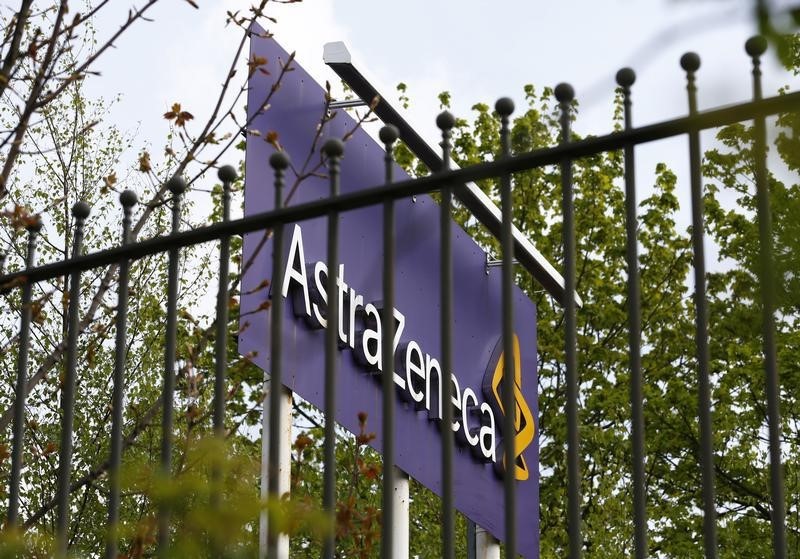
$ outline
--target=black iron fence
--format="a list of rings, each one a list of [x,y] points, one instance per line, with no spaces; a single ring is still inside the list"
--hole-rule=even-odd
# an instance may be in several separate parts
[[[227,355],[226,334],[229,299],[227,291],[231,237],[272,229],[275,245],[281,247],[285,224],[328,216],[328,270],[336,269],[338,258],[338,214],[371,205],[384,205],[383,301],[392,309],[394,293],[394,202],[420,193],[441,193],[441,325],[443,370],[449,370],[452,359],[452,273],[450,227],[453,192],[469,181],[500,178],[502,209],[503,338],[506,355],[512,355],[512,322],[513,248],[511,211],[515,202],[511,174],[544,166],[559,166],[563,200],[564,309],[566,389],[569,557],[580,557],[584,544],[581,534],[580,412],[576,320],[576,249],[572,165],[579,158],[613,150],[623,150],[627,241],[631,428],[632,436],[631,476],[634,511],[635,557],[648,556],[648,526],[645,484],[645,435],[641,354],[641,315],[637,237],[637,194],[634,170],[635,146],[675,136],[688,136],[689,146],[697,349],[699,448],[706,557],[717,557],[717,523],[706,282],[700,131],[746,120],[754,121],[755,176],[759,233],[759,281],[762,288],[764,373],[769,444],[771,501],[768,505],[772,524],[774,557],[786,558],[785,500],[781,461],[780,389],[776,357],[773,286],[775,281],[767,174],[766,116],[796,111],[800,104],[800,92],[762,98],[760,60],[767,42],[755,37],[745,47],[752,59],[753,99],[749,102],[699,113],[695,75],[701,63],[694,53],[680,59],[687,76],[689,116],[637,128],[632,125],[631,88],[636,77],[631,69],[622,69],[617,76],[624,103],[624,129],[608,135],[570,141],[572,87],[561,83],[554,91],[561,109],[561,141],[557,146],[511,155],[508,121],[514,107],[509,99],[500,99],[495,108],[500,117],[502,152],[492,161],[450,171],[452,116],[445,112],[436,120],[443,134],[443,167],[429,176],[393,183],[391,152],[399,132],[389,124],[379,134],[386,147],[386,184],[344,195],[339,195],[339,166],[344,144],[333,138],[324,145],[330,179],[330,198],[282,208],[282,188],[289,159],[279,151],[269,161],[275,172],[275,210],[230,220],[230,187],[237,175],[231,166],[218,171],[225,191],[222,222],[181,232],[179,215],[186,183],[178,176],[169,181],[172,212],[172,234],[130,243],[130,215],[137,200],[133,192],[122,193],[122,242],[118,247],[82,254],[83,230],[90,208],[82,202],[73,207],[75,225],[71,259],[39,266],[35,262],[40,222],[29,221],[26,267],[0,276],[4,293],[17,293],[21,302],[20,330],[16,350],[16,377],[6,528],[21,528],[20,495],[26,486],[23,457],[26,447],[26,398],[30,390],[29,360],[34,284],[68,278],[69,299],[65,368],[61,385],[61,422],[56,496],[57,504],[55,531],[58,555],[66,555],[69,545],[73,423],[78,366],[81,273],[118,264],[118,306],[116,310],[116,358],[114,362],[107,521],[110,528],[119,522],[120,490],[118,474],[123,448],[123,401],[125,389],[127,304],[130,262],[164,252],[168,258],[167,313],[162,394],[161,473],[169,479],[172,469],[178,285],[178,260],[182,249],[205,242],[220,243],[213,423],[217,436],[224,437]],[[334,391],[336,332],[332,327],[326,337],[325,397],[324,508],[332,516],[335,510]],[[442,557],[454,557],[454,515],[451,476],[454,443],[452,430],[442,429],[442,470],[443,488]],[[276,496],[281,451],[278,442],[280,391],[271,390],[269,493]],[[393,464],[394,395],[391,382],[383,382],[383,462]],[[272,298],[271,379],[274,387],[281,384],[281,297]],[[392,469],[386,468],[383,475],[383,526],[392,527]],[[158,515],[158,551],[163,554],[170,544],[170,510],[163,506]],[[394,321],[384,312],[384,362],[391,362]],[[506,519],[513,518],[515,493],[513,476],[505,476]],[[505,556],[516,557],[515,521],[507,521],[505,539]],[[391,557],[393,531],[388,527],[382,534],[381,557]],[[275,250],[273,265],[275,277],[283,276],[284,256]],[[326,536],[325,557],[334,557],[335,543],[333,533]],[[339,310],[334,296],[328,306],[328,319],[335,321]],[[513,391],[505,390],[504,408],[515,409]],[[506,432],[514,432],[514,413],[504,415]],[[118,543],[111,537],[105,556],[116,557]],[[443,423],[453,422],[451,406],[443,406]],[[505,445],[506,463],[515,461],[513,445]],[[450,382],[442,383],[443,401],[450,400]],[[269,556],[277,556],[275,535],[270,538]],[[513,382],[510,360],[506,360],[504,375]],[[335,274],[328,274],[330,293],[335,290]]]

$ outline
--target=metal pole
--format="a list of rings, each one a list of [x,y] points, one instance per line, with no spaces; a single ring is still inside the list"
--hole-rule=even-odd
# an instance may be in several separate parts
[[[126,259],[120,262],[115,346],[115,360],[113,376],[111,444],[109,476],[108,532],[106,546],[106,559],[116,559],[118,555],[118,533],[120,494],[119,468],[121,463],[122,447],[123,407],[124,403],[127,329],[130,261]],[[126,189],[120,196],[120,201],[123,207],[122,236],[122,245],[127,244],[130,240],[131,215],[132,209],[138,200],[135,192]]]
[[[383,204],[383,311],[381,316],[382,334],[382,352],[383,376],[384,382],[393,385],[392,377],[394,373],[393,344],[395,329],[394,315],[395,287],[394,267],[395,261],[395,244],[394,201],[390,199]],[[409,547],[409,478],[404,472],[392,465],[391,515],[388,517],[393,519],[391,526],[391,556],[395,559],[408,559]],[[387,185],[393,182],[394,163],[392,154],[393,146],[399,135],[397,129],[391,125],[386,125],[379,131],[379,136],[384,146],[385,181]],[[390,466],[384,463],[384,469]]]
[[[15,387],[15,401],[12,449],[12,463],[9,492],[8,525],[13,526],[17,525],[20,491],[21,473],[23,462],[26,392],[28,369],[28,357],[30,345],[30,333],[32,318],[32,295],[33,285],[30,281],[23,285],[21,305],[20,347],[17,359],[17,375]],[[26,270],[35,266],[36,240],[42,225],[40,220],[36,219],[27,225],[28,241],[26,260]]]
[[[704,519],[704,539],[705,555],[707,559],[716,559],[717,553],[716,507],[715,503],[713,433],[711,409],[710,354],[708,339],[708,304],[706,298],[706,278],[704,244],[704,209],[701,164],[702,159],[699,130],[695,129],[689,132],[690,174],[692,209],[692,234],[695,288],[694,298],[696,313],[696,341],[698,365],[698,412],[700,427],[700,454]],[[687,87],[690,117],[697,114],[697,103],[695,75],[700,66],[700,59],[698,55],[690,52],[683,55],[680,61],[682,68],[687,72]]]
[[[476,559],[476,525],[472,520],[467,519],[466,534],[466,544],[467,548],[466,553],[466,559]]]
[[[338,353],[338,334],[336,326],[339,320],[339,301],[337,296],[328,296],[327,327],[325,331],[324,411],[324,462],[323,485],[323,507],[331,526],[331,530],[326,536],[323,543],[323,559],[334,559],[336,542],[335,538],[336,502],[336,459],[335,455],[336,443],[335,422],[336,400],[336,377]],[[339,236],[339,213],[333,210],[328,214],[327,265],[327,293],[335,294],[339,256],[338,252]],[[330,187],[330,197],[335,198],[339,193],[340,160],[344,151],[343,141],[332,137],[322,146],[328,160]]]
[[[442,490],[442,559],[453,559],[455,551],[454,530],[453,459],[454,446],[452,392],[452,384],[449,377],[453,369],[453,342],[452,338],[453,310],[453,279],[451,214],[452,206],[452,186],[446,183],[441,186],[440,215],[440,283],[441,313],[440,320],[442,369],[441,388],[442,406],[441,412],[442,462],[441,484]],[[455,124],[455,117],[445,110],[437,117],[436,122],[442,133],[442,141],[443,163],[440,171],[445,172],[450,168],[451,131]]]
[[[502,263],[501,274],[502,296],[502,330],[503,350],[502,405],[504,412],[502,427],[503,437],[503,483],[504,487],[505,557],[516,559],[516,442],[516,404],[514,392],[514,336],[513,299],[514,274],[513,267],[514,252],[513,235],[513,196],[510,174],[503,174],[500,179],[502,223],[501,241]],[[495,103],[495,108],[501,119],[500,139],[501,143],[501,160],[511,157],[510,117],[514,109],[513,101],[508,98],[501,98]]]
[[[394,485],[392,493],[392,504],[394,521],[393,528],[393,536],[392,559],[409,559],[409,516],[410,506],[409,479],[405,472],[393,465],[393,473]]]
[[[279,465],[277,478],[279,495],[284,495],[290,491],[291,455],[292,392],[280,385],[278,399],[278,423],[277,434],[281,460]],[[262,446],[261,479],[261,501],[266,502],[269,497],[269,456],[270,444],[269,440],[271,411],[270,405],[271,401],[272,383],[267,373],[264,382],[265,390],[262,411]],[[276,536],[276,555],[269,555],[269,527],[267,510],[262,509],[259,520],[259,558],[264,559],[268,558],[287,559],[289,555],[289,537],[283,533]]]
[[[475,533],[476,559],[500,559],[500,545],[497,539],[482,527],[476,525]]]
[[[164,373],[162,395],[162,434],[160,472],[162,483],[167,483],[171,475],[174,409],[176,345],[177,327],[177,304],[179,284],[179,248],[171,248],[168,253],[168,273],[165,350],[164,359]],[[169,557],[169,541],[170,507],[164,503],[160,503],[158,513],[158,530],[157,553],[159,557]],[[181,196],[186,188],[186,182],[182,177],[174,176],[168,181],[167,186],[173,196],[172,213],[172,235],[178,233],[180,225],[180,208]]]
[[[766,387],[768,415],[773,542],[775,559],[784,559],[787,555],[784,482],[781,461],[781,427],[779,374],[777,359],[776,329],[774,313],[776,304],[775,297],[776,274],[774,263],[770,194],[766,155],[766,124],[763,115],[754,120],[754,143],[753,147],[756,170],[756,191],[759,234],[759,281],[761,289],[763,324],[763,349],[765,357]],[[746,52],[751,56],[753,65],[753,101],[760,101],[762,97],[760,57],[766,50],[768,44],[765,38],[757,36],[746,41]]]
[[[220,242],[219,279],[217,298],[217,322],[215,346],[215,366],[214,409],[213,422],[215,435],[222,441],[225,437],[225,427],[224,422],[226,398],[226,385],[228,338],[227,334],[228,324],[228,281],[230,250],[230,236],[222,236]],[[219,169],[218,176],[222,182],[223,192],[223,209],[222,222],[230,221],[231,184],[238,178],[234,167],[226,165]]]
[[[279,283],[283,275],[283,224],[277,224],[274,229],[273,244],[273,273],[271,317],[271,338],[270,342],[271,368],[269,386],[267,416],[268,420],[267,429],[262,435],[268,435],[268,449],[266,469],[267,498],[275,502],[289,491],[291,459],[290,453],[291,419],[291,392],[282,386],[282,342],[283,300]],[[270,164],[275,171],[275,208],[279,210],[282,206],[282,192],[284,171],[289,165],[288,156],[282,152],[274,152],[270,158]],[[266,541],[267,555],[271,559],[288,559],[289,541],[286,535],[272,532],[266,525],[267,543]]]
[[[73,448],[73,431],[78,349],[78,334],[80,314],[80,271],[71,273],[70,279],[68,309],[68,323],[66,367],[61,393],[62,420],[57,487],[56,556],[63,557],[67,556],[70,513],[69,501]],[[75,231],[72,258],[81,254],[85,221],[91,210],[87,203],[81,201],[74,204],[72,214],[75,218]]]
[[[626,253],[628,276],[628,302],[630,369],[630,396],[632,415],[633,506],[634,512],[634,546],[636,559],[645,559],[647,555],[647,530],[644,455],[645,451],[644,432],[643,397],[641,359],[641,303],[637,232],[638,228],[635,178],[634,148],[631,143],[624,147],[626,227]],[[624,68],[617,73],[617,83],[622,88],[624,108],[624,125],[626,130],[632,129],[631,87],[635,81],[635,72],[629,68]]]
[[[564,157],[561,162],[562,199],[564,218],[563,232],[565,280],[564,311],[565,317],[566,404],[568,449],[567,448],[568,517],[569,559],[579,559],[582,555],[582,531],[580,463],[580,423],[578,405],[580,385],[577,358],[577,333],[575,295],[576,285],[576,250],[573,183],[572,178],[572,160],[568,157]],[[562,83],[556,86],[554,92],[561,109],[561,144],[568,144],[570,140],[570,105],[574,98],[574,89],[568,84]]]

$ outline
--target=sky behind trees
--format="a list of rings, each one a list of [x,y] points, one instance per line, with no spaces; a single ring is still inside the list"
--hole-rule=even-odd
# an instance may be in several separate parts
[[[269,4],[267,10],[279,22],[266,25],[288,51],[297,50],[299,61],[320,81],[337,79],[322,63],[323,44],[340,39],[348,45],[355,63],[388,94],[400,80],[408,84],[412,98],[411,115],[425,131],[436,131],[432,121],[438,106],[435,95],[444,90],[453,92],[455,112],[465,112],[476,101],[491,101],[504,94],[522,98],[522,85],[552,86],[561,81],[572,82],[582,106],[581,123],[587,134],[607,131],[616,70],[629,64],[638,72],[634,92],[639,122],[668,118],[685,111],[683,76],[677,61],[683,52],[695,49],[704,60],[699,76],[701,108],[737,101],[749,96],[748,63],[742,43],[755,31],[750,1],[682,2],[659,0],[596,2],[574,0],[541,4],[513,1],[488,4],[471,0],[456,3],[410,0],[401,5],[310,0],[290,5]],[[203,4],[197,11],[185,3],[165,3],[154,7],[153,23],[135,28],[102,63],[103,78],[92,85],[107,97],[122,92],[127,121],[144,123],[143,132],[177,97],[200,112],[225,73],[237,34],[224,26],[225,11],[247,8],[248,2],[239,0]],[[767,91],[785,83],[787,79],[772,60],[767,66]],[[115,18],[108,11],[98,25],[100,37],[109,32]],[[120,5],[119,18],[127,9]]]
[[[635,124],[646,124],[686,114],[685,77],[677,61],[689,49],[701,54],[702,64],[698,77],[700,110],[747,99],[750,95],[750,64],[742,44],[756,29],[750,1],[694,2],[659,0],[592,2],[583,0],[537,3],[514,0],[494,3],[410,0],[401,4],[357,1],[308,0],[294,4],[268,4],[267,13],[277,18],[277,23],[263,22],[287,51],[297,50],[297,60],[321,83],[329,79],[336,89],[340,80],[322,61],[323,45],[330,41],[345,41],[358,68],[397,106],[396,84],[405,82],[411,102],[406,117],[428,140],[438,141],[434,118],[440,109],[437,94],[445,90],[452,92],[452,113],[468,118],[475,102],[491,103],[500,96],[510,96],[523,105],[523,85],[530,83],[540,89],[566,80],[574,86],[580,107],[575,129],[580,135],[607,133],[611,128],[614,75],[623,66],[632,66],[638,75],[633,90]],[[134,136],[134,144],[160,147],[169,124],[160,117],[176,101],[198,116],[209,112],[239,36],[231,26],[225,27],[225,11],[247,10],[247,0],[201,3],[199,10],[180,2],[158,4],[152,13],[153,22],[133,28],[101,62],[102,79],[89,80],[89,92],[109,99],[122,94],[109,116],[122,130]],[[668,162],[679,177],[679,193],[684,192],[687,161],[684,137],[637,148],[637,165],[642,187],[651,180],[657,162]],[[774,56],[766,58],[765,91],[768,95],[797,78],[781,69]],[[99,39],[110,33],[127,9],[121,4],[117,13],[108,10],[97,24]],[[703,135],[704,146],[713,143],[713,132]]]

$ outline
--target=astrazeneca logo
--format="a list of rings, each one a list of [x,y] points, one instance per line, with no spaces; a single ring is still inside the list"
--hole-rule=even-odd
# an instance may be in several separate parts
[[[438,360],[425,351],[424,343],[406,337],[406,317],[399,309],[384,309],[380,302],[371,302],[346,282],[344,265],[340,264],[336,273],[336,292],[327,293],[328,270],[325,261],[306,262],[301,227],[294,225],[284,276],[281,285],[281,295],[292,300],[294,315],[312,329],[337,329],[340,350],[350,349],[355,359],[365,372],[380,380],[385,371],[389,371],[399,397],[415,411],[426,413],[429,420],[442,424],[442,383],[450,379],[453,411],[452,429],[457,443],[470,448],[473,459],[485,463],[493,463],[496,473],[501,476],[505,471],[502,447],[497,435],[503,426],[494,419],[503,416],[502,393],[504,389],[502,378],[503,365],[502,344],[498,343],[480,389],[461,385],[453,371],[444,371]],[[519,341],[514,337],[514,396],[516,404],[515,433],[511,434],[515,447],[515,478],[520,481],[528,479],[529,471],[522,453],[534,439],[534,419],[521,391],[521,379]],[[395,320],[395,334],[393,342],[393,363],[386,367],[383,362],[381,325],[383,314],[390,311]],[[331,297],[337,297],[340,311],[335,324],[328,322],[328,302]]]
[[[514,467],[515,480],[528,480],[530,473],[523,452],[533,442],[535,433],[535,425],[532,412],[522,392],[522,385],[521,356],[518,336],[515,334],[513,338],[513,397],[515,404],[514,433],[504,439],[513,437],[515,462]],[[505,356],[503,350],[503,339],[499,338],[483,380],[483,391],[495,413],[500,416],[505,416],[505,411],[503,407],[504,379]],[[502,456],[501,460],[495,463],[501,470],[505,470],[505,454],[501,447],[497,452]],[[502,430],[505,421],[500,421],[499,426]]]

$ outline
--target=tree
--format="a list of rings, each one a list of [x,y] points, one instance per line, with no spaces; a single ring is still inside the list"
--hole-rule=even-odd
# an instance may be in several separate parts
[[[242,36],[212,112],[202,122],[177,101],[164,116],[173,125],[162,154],[103,124],[104,104],[87,99],[82,87],[97,62],[133,26],[144,20],[157,0],[142,1],[105,42],[94,43],[93,19],[109,4],[105,1],[73,17],[65,1],[40,7],[23,0],[19,10],[7,14],[1,51],[0,197],[18,206],[7,211],[9,268],[19,268],[25,239],[20,228],[41,211],[50,216],[41,250],[45,258],[65,257],[74,226],[69,207],[80,197],[94,203],[88,249],[117,244],[117,195],[124,187],[138,190],[143,201],[134,229],[139,237],[168,231],[166,179],[175,174],[187,175],[191,186],[199,185],[247,130],[247,123],[234,120],[243,75],[236,72],[252,21],[268,19],[265,0],[247,14],[229,13],[228,24]],[[214,283],[214,246],[185,253],[182,293],[174,479],[164,484],[152,467],[157,458],[165,266],[161,257],[135,264],[129,348],[130,359],[121,548],[129,557],[152,553],[155,505],[168,500],[175,511],[175,554],[200,555],[207,536],[236,553],[247,554],[256,546],[258,447],[252,434],[259,418],[261,373],[236,352],[238,272],[226,279],[232,300],[227,447],[209,439],[215,319],[193,300]],[[756,231],[752,222],[752,130],[745,124],[720,130],[720,146],[705,156],[708,233],[727,261],[710,276],[718,496],[723,556],[767,555],[770,544],[766,460],[762,435],[764,419],[755,263]],[[587,304],[580,317],[584,546],[588,556],[627,556],[631,549],[628,378],[624,281],[624,231],[621,154],[608,153],[576,161],[580,292]],[[640,205],[646,389],[648,494],[652,553],[666,557],[699,556],[701,544],[692,314],[687,275],[691,261],[687,234],[675,226],[680,203],[675,193],[677,177],[662,163],[652,177],[652,192]],[[97,556],[104,540],[109,400],[116,266],[84,276],[80,344],[83,371],[77,424],[71,543],[74,552]],[[29,419],[23,541],[6,541],[8,553],[46,556],[54,522],[53,501],[59,412],[57,403],[65,326],[66,286],[64,281],[38,286]],[[560,309],[521,272],[517,279],[537,303],[541,327],[539,355],[542,492],[542,556],[561,556],[566,548],[563,342]],[[797,233],[798,187],[772,179],[779,270],[779,342],[783,384],[787,495],[797,494],[797,276]],[[340,454],[351,487],[341,487],[340,531],[342,551],[367,551],[376,534],[378,462],[359,439],[341,435]],[[515,223],[552,262],[561,263],[559,171],[547,167],[515,175]],[[267,503],[274,520],[304,520],[284,525],[295,534],[296,552],[314,555],[319,481],[319,428],[311,427],[295,442],[295,498],[285,503]],[[556,143],[559,131],[550,90],[527,89],[525,111],[513,121],[513,150],[519,152]],[[458,120],[454,155],[461,164],[481,162],[498,152],[497,119],[485,104],[477,104],[473,121]],[[13,384],[19,296],[12,290],[0,320],[3,380]],[[797,169],[797,116],[784,114],[778,121],[785,130],[774,148],[791,170]],[[7,476],[11,398],[9,389],[0,394],[3,460],[0,473]],[[222,467],[226,501],[220,510],[210,509],[210,470]],[[413,526],[415,552],[428,557],[439,553],[435,532],[424,533]],[[437,499],[417,488],[413,494],[420,515],[437,516]],[[485,232],[469,226],[463,208],[458,218],[485,247],[497,254],[497,242]],[[800,546],[797,503],[789,503],[790,549]],[[211,191],[211,219],[220,219],[221,186]],[[137,153],[134,172],[124,172],[121,154],[132,149]],[[184,210],[185,227],[204,221]],[[497,184],[488,180],[481,185],[495,200]],[[250,72],[258,72],[264,60],[244,61]],[[731,206],[725,192],[736,191],[740,201]],[[397,158],[412,166],[413,158],[401,150]],[[233,459],[214,462],[224,452]]]
[[[721,557],[740,557],[745,548],[755,557],[770,555],[771,545],[769,476],[765,434],[766,421],[757,270],[758,231],[754,218],[752,126],[740,123],[718,131],[719,147],[706,152],[704,165],[707,235],[720,249],[720,261],[709,276],[712,351],[714,436]],[[581,436],[584,552],[593,557],[628,556],[632,551],[632,519],[624,217],[621,154],[611,152],[574,161],[578,251],[578,291],[586,303],[579,313],[578,340],[580,376]],[[649,194],[639,205],[639,227],[645,396],[648,512],[651,554],[666,557],[701,556],[702,528],[693,312],[689,279],[691,260],[689,231],[679,231],[675,223],[681,206],[675,190],[677,178],[663,162],[656,167]],[[542,557],[564,556],[566,548],[566,427],[564,413],[563,316],[560,309],[526,274],[518,273],[517,280],[537,303],[539,331],[541,517]],[[786,495],[797,493],[796,401],[797,321],[796,284],[798,185],[785,185],[773,175],[770,179],[779,277],[779,332]],[[518,173],[513,177],[515,224],[557,268],[562,264],[559,170],[544,168]],[[512,121],[512,150],[517,153],[557,143],[559,127],[551,90],[527,87],[525,111]],[[499,119],[485,104],[475,104],[473,121],[457,120],[454,157],[462,166],[483,161],[499,153]],[[774,147],[789,170],[797,168],[795,142],[797,118],[784,114],[776,120],[782,130]],[[488,234],[471,225],[463,209],[459,220],[482,245],[497,254],[498,242]],[[787,518],[790,550],[800,547],[797,506],[790,503]],[[498,182],[488,180],[479,185],[499,203]],[[399,157],[410,168],[419,168],[408,151],[401,147]],[[440,96],[443,108],[449,107],[449,93]],[[616,105],[615,126],[620,127],[620,104]],[[735,192],[739,199],[731,205],[727,192]]]
[[[119,207],[117,197],[124,188],[137,190],[142,202],[134,214],[133,237],[168,233],[170,196],[165,184],[172,175],[187,175],[190,188],[218,166],[221,157],[239,159],[233,148],[244,146],[239,139],[250,123],[234,117],[247,82],[247,72],[236,72],[240,64],[257,73],[266,61],[243,57],[251,24],[265,16],[266,0],[252,6],[248,13],[228,13],[226,25],[241,36],[219,90],[216,106],[195,129],[195,116],[178,102],[163,117],[172,124],[162,155],[103,122],[109,103],[88,98],[82,84],[95,76],[94,65],[131,27],[146,19],[156,0],[134,5],[115,33],[98,43],[94,21],[110,4],[104,0],[73,16],[66,1],[39,6],[25,0],[18,11],[5,13],[0,113],[2,124],[0,197],[14,204],[4,215],[6,270],[21,268],[26,238],[24,226],[45,215],[39,260],[67,258],[75,223],[69,209],[79,198],[93,205],[84,251],[118,245]],[[227,436],[225,453],[212,441],[210,401],[214,364],[214,317],[197,301],[216,280],[215,246],[182,252],[181,296],[173,479],[167,484],[154,474],[158,456],[164,310],[165,262],[163,256],[136,262],[132,268],[124,436],[123,501],[120,550],[130,556],[149,554],[153,545],[155,504],[171,503],[175,530],[188,536],[176,539],[173,553],[195,556],[206,535],[243,553],[257,545],[259,447],[251,435],[259,420],[262,373],[236,352],[238,270],[224,279],[231,295]],[[110,404],[117,266],[83,274],[79,340],[81,369],[75,426],[70,547],[74,553],[98,557],[105,544]],[[6,530],[2,535],[4,553],[49,556],[55,515],[55,471],[58,461],[60,422],[59,398],[66,326],[67,287],[64,280],[36,285],[26,431],[25,464],[21,514],[23,537]],[[13,388],[20,303],[18,291],[7,293],[0,325],[2,335],[4,382]],[[0,473],[8,479],[13,389],[0,394],[0,420],[3,458]],[[221,509],[228,521],[222,525],[211,514],[209,472],[214,466],[222,469],[227,498]],[[183,208],[184,227],[204,223],[190,196]],[[220,220],[222,189],[217,184],[210,193],[212,219]],[[130,170],[123,154],[138,153]],[[217,465],[215,458],[228,452],[233,459]],[[232,240],[235,255],[241,242]]]

